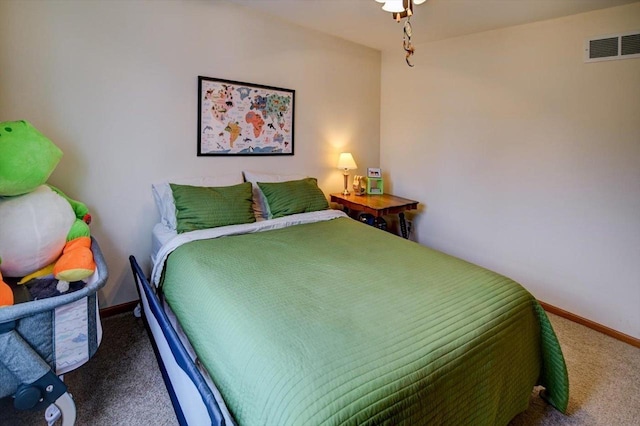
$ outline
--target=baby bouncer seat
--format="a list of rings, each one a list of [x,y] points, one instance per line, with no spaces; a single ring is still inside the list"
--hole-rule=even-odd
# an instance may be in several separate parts
[[[82,289],[55,297],[21,303],[0,309],[0,398],[13,397],[15,408],[21,410],[46,410],[45,417],[50,426],[61,417],[63,426],[70,426],[75,423],[76,411],[74,402],[61,378],[63,374],[73,370],[84,364],[95,354],[101,341],[102,332],[99,314],[97,291],[105,285],[107,278],[107,268],[97,242],[93,238],[91,247],[96,265],[96,270]]]

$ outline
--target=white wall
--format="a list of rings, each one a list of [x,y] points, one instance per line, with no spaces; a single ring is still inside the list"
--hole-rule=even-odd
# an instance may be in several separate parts
[[[151,227],[158,220],[150,189],[151,183],[172,176],[214,175],[244,170],[287,173],[307,173],[317,177],[325,193],[342,190],[342,174],[335,167],[339,152],[350,150],[361,168],[379,164],[380,52],[335,38],[261,17],[221,1],[109,2],[60,1],[1,1],[0,14],[5,18],[0,26],[0,121],[27,119],[48,136],[66,153],[49,181],[89,205],[94,219],[91,227],[105,255],[111,276],[101,296],[102,307],[137,299],[126,257],[132,253],[148,267]],[[295,155],[291,157],[196,157],[197,75],[296,89]]]
[[[640,29],[640,2],[635,4],[416,46],[415,68],[409,70],[400,51],[382,52],[381,166],[390,177],[392,193],[422,201],[425,209],[413,219],[418,241],[514,278],[543,301],[635,337],[640,337],[640,59],[583,64],[583,42],[588,37]]]

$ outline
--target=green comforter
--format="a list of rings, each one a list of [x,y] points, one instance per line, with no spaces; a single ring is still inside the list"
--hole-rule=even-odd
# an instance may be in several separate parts
[[[178,248],[168,257],[162,291],[201,360],[217,385],[235,419],[242,425],[385,424],[506,424],[515,415],[527,408],[534,384],[545,385],[547,400],[564,412],[568,399],[568,380],[563,357],[555,335],[543,310],[524,288],[501,275],[346,218],[257,233],[190,242]]]

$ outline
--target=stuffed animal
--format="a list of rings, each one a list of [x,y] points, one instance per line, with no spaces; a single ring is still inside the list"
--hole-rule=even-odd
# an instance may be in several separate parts
[[[84,280],[95,271],[88,224],[90,220],[87,207],[83,203],[70,199],[61,191],[45,183],[63,155],[61,150],[26,121],[0,122],[0,307],[13,304],[13,293],[1,277],[24,277],[20,282],[52,274],[58,280],[57,289],[61,292],[67,291],[69,282]]]
[[[2,273],[0,271],[0,307],[14,304],[14,298],[13,293],[10,287],[4,282],[2,277]]]

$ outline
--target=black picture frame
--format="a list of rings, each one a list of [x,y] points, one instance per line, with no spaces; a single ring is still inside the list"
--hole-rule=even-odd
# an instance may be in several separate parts
[[[197,156],[257,156],[294,155],[295,90],[203,76],[198,76],[198,133]]]

